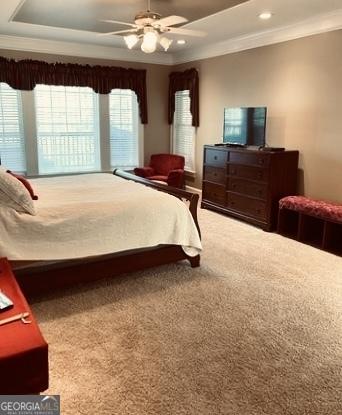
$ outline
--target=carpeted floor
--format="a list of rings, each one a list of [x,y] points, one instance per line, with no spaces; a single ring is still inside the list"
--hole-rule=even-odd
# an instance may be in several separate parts
[[[204,250],[201,267],[193,270],[184,262],[68,290],[57,295],[35,300],[33,307],[44,335],[50,345],[50,393],[61,394],[62,415],[92,414],[101,415],[176,415],[180,414],[203,415],[227,414],[232,415],[342,415],[341,397],[342,389],[342,259],[288,239],[269,233],[209,211],[200,211]]]

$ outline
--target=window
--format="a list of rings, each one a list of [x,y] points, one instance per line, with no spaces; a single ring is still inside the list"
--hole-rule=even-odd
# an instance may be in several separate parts
[[[4,83],[0,83],[0,154],[2,165],[14,171],[34,175],[64,174],[82,172],[109,171],[111,167],[131,169],[139,165],[143,158],[143,131],[140,121],[137,97],[134,91],[117,89],[106,95],[98,95],[91,88],[37,85],[34,91],[21,91],[13,89]]]
[[[173,128],[173,153],[185,156],[185,169],[188,171],[194,171],[195,167],[194,156],[195,132],[195,128],[192,124],[192,115],[190,111],[190,97],[188,89],[183,91],[177,91],[175,95],[175,108]]]
[[[37,85],[35,89],[35,99],[39,174],[46,174],[93,171],[100,170],[99,116],[98,111],[98,96],[91,88],[83,87],[69,87],[59,86]]]
[[[110,135],[110,159],[112,168],[117,167],[128,169],[138,166],[139,162],[139,137],[138,128],[139,122],[137,97],[134,91],[129,90],[113,89],[109,96]]]
[[[25,172],[26,168],[25,149],[23,128],[22,109],[21,96],[19,91],[13,89],[5,83],[0,83],[0,155],[2,164],[12,170],[18,172]]]

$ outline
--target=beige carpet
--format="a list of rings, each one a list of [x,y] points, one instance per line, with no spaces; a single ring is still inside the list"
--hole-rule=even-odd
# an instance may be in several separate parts
[[[50,347],[50,393],[61,394],[62,415],[92,414],[101,415],[189,414],[194,415],[230,414],[235,415],[335,415],[342,414],[341,400],[342,384],[342,325],[341,318],[342,290],[342,259],[329,254],[208,211],[201,211],[200,216],[204,248],[201,267],[193,270],[185,263],[163,267],[69,290],[52,297],[36,300],[33,307]]]

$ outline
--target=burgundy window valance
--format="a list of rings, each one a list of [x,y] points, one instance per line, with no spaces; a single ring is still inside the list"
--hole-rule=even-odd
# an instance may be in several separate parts
[[[196,69],[192,68],[183,72],[172,72],[169,76],[169,95],[168,118],[169,124],[172,124],[174,115],[175,107],[175,93],[178,91],[189,90],[190,98],[190,109],[192,116],[192,125],[198,128],[199,124],[199,78],[198,73]]]
[[[95,66],[74,64],[54,63],[47,63],[42,61],[28,60],[15,61],[0,57],[0,82],[5,82],[13,88],[23,90],[33,90],[37,84],[41,84],[61,86],[67,86],[90,87],[97,93],[102,94],[109,94],[112,89],[128,89],[132,90],[136,93],[139,105],[141,122],[146,125],[148,119],[147,110],[146,70],[128,69],[120,67],[102,66],[97,65]]]

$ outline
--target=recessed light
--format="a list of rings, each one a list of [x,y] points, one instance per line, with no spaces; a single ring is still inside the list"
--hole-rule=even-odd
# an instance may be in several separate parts
[[[177,40],[177,44],[182,45],[183,45],[187,42],[183,39],[179,39],[181,40]]]
[[[267,20],[271,18],[272,17],[272,13],[270,12],[264,12],[260,14],[259,13],[259,18],[263,20]]]

